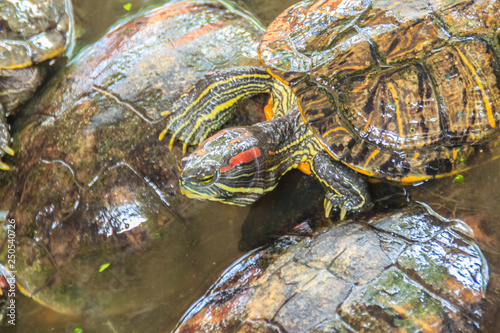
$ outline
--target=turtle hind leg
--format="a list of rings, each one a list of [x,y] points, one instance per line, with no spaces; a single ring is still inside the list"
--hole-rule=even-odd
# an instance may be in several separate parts
[[[330,215],[331,210],[335,208],[340,210],[340,219],[343,220],[346,214],[350,212],[357,212],[361,211],[371,204],[371,197],[368,188],[367,180],[360,174],[351,169],[340,162],[335,160],[325,151],[321,151],[315,155],[311,164],[311,171],[320,181],[323,186],[326,190],[326,194],[324,204],[326,218]]]
[[[273,88],[273,79],[264,69],[251,67],[241,67],[233,69],[216,71],[206,74],[190,91],[178,100],[170,111],[166,111],[161,115],[170,116],[165,130],[160,135],[160,141],[168,132],[173,133],[168,147],[172,148],[176,139],[184,141],[183,152],[187,150],[187,145],[196,145],[202,142],[210,134],[221,127],[233,113],[238,101],[247,96],[262,93],[270,93]]]

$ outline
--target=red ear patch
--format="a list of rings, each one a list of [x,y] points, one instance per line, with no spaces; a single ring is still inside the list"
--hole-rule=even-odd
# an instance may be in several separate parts
[[[250,149],[242,152],[231,158],[229,162],[229,165],[224,167],[220,169],[220,172],[224,172],[228,171],[234,167],[238,165],[243,163],[247,163],[260,156],[261,152],[258,147],[254,147]]]

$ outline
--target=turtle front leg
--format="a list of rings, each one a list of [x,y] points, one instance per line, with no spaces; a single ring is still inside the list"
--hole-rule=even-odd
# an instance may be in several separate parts
[[[232,114],[238,101],[244,97],[260,93],[270,93],[273,87],[273,79],[266,71],[260,68],[248,67],[242,67],[234,69],[216,71],[207,74],[201,79],[196,84],[189,92],[181,97],[174,105],[170,111],[163,112],[161,116],[169,116],[170,118],[165,129],[160,135],[160,141],[170,131],[172,135],[169,145],[171,150],[176,139],[183,141],[183,152],[185,153],[188,145],[198,145],[213,132],[221,127],[229,118]]]
[[[333,159],[327,152],[321,151],[315,155],[311,164],[311,171],[320,181],[323,186],[326,190],[326,194],[324,204],[325,212],[325,216],[329,217],[332,208],[340,208],[340,219],[343,220],[346,214],[350,212],[357,212],[362,210],[371,203],[371,197],[368,188],[367,180],[360,174],[351,169],[340,162]]]

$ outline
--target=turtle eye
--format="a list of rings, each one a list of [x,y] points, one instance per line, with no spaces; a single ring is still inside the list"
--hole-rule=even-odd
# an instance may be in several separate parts
[[[216,169],[212,167],[210,167],[199,171],[196,175],[196,178],[198,182],[205,185],[209,184],[213,182],[217,173]]]
[[[214,177],[214,174],[210,175],[209,175],[199,178],[199,181],[204,184],[207,184],[213,181]]]

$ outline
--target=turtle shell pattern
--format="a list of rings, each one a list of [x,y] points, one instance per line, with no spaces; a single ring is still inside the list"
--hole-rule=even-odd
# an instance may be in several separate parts
[[[60,55],[64,52],[66,45],[71,39],[73,21],[71,1],[62,0],[28,1],[6,0],[0,0],[0,70],[24,68]]]
[[[478,161],[498,157],[487,153],[477,159],[470,158],[474,153],[491,151],[500,133],[500,2],[495,0],[413,0],[409,1],[389,0],[325,0],[319,1],[303,1],[284,12],[270,25],[259,48],[261,58],[272,75],[290,85],[297,96],[304,120],[332,156],[357,171],[366,175],[409,183],[452,174],[467,169]]]

